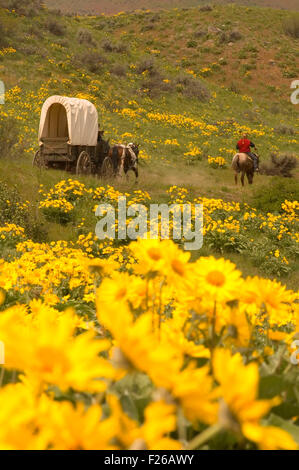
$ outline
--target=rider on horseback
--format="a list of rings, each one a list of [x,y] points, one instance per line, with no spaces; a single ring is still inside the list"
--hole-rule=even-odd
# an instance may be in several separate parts
[[[251,148],[256,148],[255,144],[248,139],[248,135],[247,134],[243,134],[242,139],[238,142],[236,147],[239,151],[240,153],[244,153],[246,154],[252,159],[254,167],[254,171],[258,172],[259,170],[258,164],[259,162],[258,156],[255,153],[251,152]]]

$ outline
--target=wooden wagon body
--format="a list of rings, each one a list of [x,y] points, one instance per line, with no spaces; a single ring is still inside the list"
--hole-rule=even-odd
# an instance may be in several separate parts
[[[47,99],[43,105],[41,112],[39,131],[39,148],[34,157],[33,164],[39,167],[48,168],[58,168],[78,173],[95,173],[97,164],[98,116],[95,106],[87,100],[83,99],[64,97],[55,95]]]

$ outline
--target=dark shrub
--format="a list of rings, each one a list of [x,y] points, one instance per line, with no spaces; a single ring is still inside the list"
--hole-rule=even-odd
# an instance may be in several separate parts
[[[141,31],[144,32],[152,30],[155,28],[153,24],[151,23],[147,24],[145,24],[145,25],[141,27]]]
[[[279,103],[272,103],[270,107],[269,108],[270,113],[275,115],[276,114],[281,113],[282,111],[281,104]]]
[[[159,72],[155,72],[157,73],[148,76],[142,83],[142,88],[143,94],[146,89],[146,93],[151,97],[156,97],[163,93],[171,91],[172,87],[171,83],[166,82],[165,83],[164,78]]]
[[[96,51],[93,51],[85,53],[83,55],[79,56],[79,62],[85,66],[90,72],[94,73],[98,72],[103,69],[103,65],[107,62],[106,58]]]
[[[155,23],[155,22],[160,20],[161,18],[161,17],[160,13],[157,12],[156,14],[155,12],[149,20],[150,22]]]
[[[213,10],[213,7],[209,5],[204,5],[200,7],[199,10],[199,11],[204,12],[209,12]]]
[[[127,48],[126,44],[118,43],[114,43],[111,41],[107,39],[103,41],[101,45],[105,52],[111,52],[122,53],[127,52]]]
[[[127,71],[127,67],[125,65],[121,64],[114,64],[110,70],[111,73],[117,76],[122,77],[126,76]]]
[[[0,7],[6,8],[9,10],[14,10],[17,14],[29,17],[32,17],[37,15],[42,7],[42,2],[39,0],[0,0]]]
[[[187,47],[190,48],[196,48],[197,46],[197,42],[193,40],[189,40],[187,43]]]
[[[143,72],[147,71],[151,74],[149,75],[154,75],[157,73],[158,73],[154,59],[150,57],[151,58],[145,58],[140,61],[136,68],[136,72],[139,74],[143,73]]]
[[[277,133],[283,135],[293,135],[295,134],[295,130],[293,128],[285,126],[286,125],[282,125],[274,129],[275,133]]]
[[[183,92],[181,93],[190,98],[195,98],[202,102],[206,101],[210,99],[210,93],[208,89],[200,80],[185,74],[181,74],[176,78],[177,90]]]
[[[51,34],[58,36],[64,36],[66,32],[65,27],[63,24],[55,20],[49,20],[47,24],[47,28]]]
[[[109,40],[108,41],[107,39],[103,41],[101,45],[105,52],[113,52],[113,47],[114,47],[113,43]]]
[[[261,165],[261,173],[272,176],[281,176],[289,178],[293,176],[292,171],[297,167],[298,163],[296,156],[292,155],[283,155],[271,154],[271,163],[266,163]]]
[[[221,32],[219,35],[219,37],[218,42],[221,44],[233,42],[240,40],[243,37],[241,33],[237,30],[233,30],[229,32]]]
[[[243,36],[242,35],[238,30],[234,30],[230,32],[229,37],[230,42],[238,41],[238,40],[242,39]]]
[[[94,41],[92,35],[90,31],[86,29],[80,29],[77,34],[77,39],[80,44],[87,44],[94,45]]]
[[[206,29],[202,29],[200,28],[194,32],[194,37],[198,38],[203,37],[207,35],[207,31]]]

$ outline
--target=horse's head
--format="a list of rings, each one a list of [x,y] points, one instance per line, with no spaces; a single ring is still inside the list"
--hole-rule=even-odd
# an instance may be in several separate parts
[[[124,170],[126,174],[128,170],[133,170],[135,174],[136,178],[138,178],[138,161],[139,149],[139,145],[135,143],[129,143],[127,147],[128,147],[128,151],[126,152],[126,156],[124,164]]]
[[[102,139],[99,143],[101,148],[101,153],[103,157],[104,157],[108,156],[110,149],[109,140],[111,139],[106,140]]]
[[[128,146],[129,147],[132,149],[135,154],[138,160],[139,150],[139,144],[135,143],[129,143]]]

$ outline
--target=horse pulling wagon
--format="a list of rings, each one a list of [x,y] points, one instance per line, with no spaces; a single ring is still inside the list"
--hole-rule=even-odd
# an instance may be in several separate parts
[[[40,120],[39,133],[39,149],[36,153],[33,160],[33,165],[42,168],[58,168],[78,174],[95,174],[100,172],[103,161],[109,152],[109,144],[103,140],[98,127],[98,116],[97,111],[94,105],[85,99],[72,98],[59,96],[52,96],[46,100],[42,107]]]

